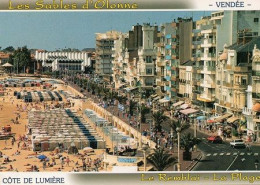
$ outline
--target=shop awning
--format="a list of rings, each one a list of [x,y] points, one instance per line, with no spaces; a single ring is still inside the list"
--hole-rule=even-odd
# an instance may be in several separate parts
[[[166,103],[170,101],[170,100],[163,98],[164,99],[160,99],[159,102],[160,103]]]
[[[137,87],[126,87],[128,88],[123,88],[128,92],[129,92],[133,90],[139,88]]]
[[[213,102],[213,101],[203,98],[197,97],[197,100],[205,102]]]
[[[173,104],[174,107],[181,105],[185,102],[182,101],[180,101],[178,102]]]
[[[239,120],[239,118],[234,116],[227,119],[228,124],[229,123],[233,123],[238,120]]]
[[[189,106],[189,104],[184,104],[179,107],[182,109],[187,109]]]
[[[232,114],[228,113],[226,114],[221,116],[215,119],[216,122],[220,122],[224,119],[226,119],[232,116]]]
[[[153,94],[152,96],[151,94],[151,98],[154,98],[159,95],[155,94]]]
[[[160,99],[160,97],[158,96],[154,98],[153,101],[156,101]]]
[[[195,109],[190,108],[190,109],[181,110],[180,112],[183,114],[187,115],[190,114],[200,111]]]

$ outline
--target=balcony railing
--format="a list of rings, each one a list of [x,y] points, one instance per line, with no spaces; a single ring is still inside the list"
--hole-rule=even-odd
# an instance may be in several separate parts
[[[233,87],[233,82],[228,82],[224,81],[223,84],[224,86],[229,87]]]
[[[260,99],[260,93],[257,93],[253,92],[252,95],[253,98],[256,99]]]
[[[192,41],[192,44],[195,45],[199,45],[203,42],[199,41]]]
[[[252,76],[260,76],[260,71],[256,70],[252,70]]]
[[[252,110],[246,107],[244,107],[243,110],[243,114],[248,115],[252,115]]]

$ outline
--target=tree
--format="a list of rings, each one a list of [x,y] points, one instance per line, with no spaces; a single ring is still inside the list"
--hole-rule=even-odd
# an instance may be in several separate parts
[[[147,159],[158,171],[162,171],[166,169],[177,162],[175,158],[168,152],[163,148],[159,148],[154,150],[154,153],[153,153],[147,157]]]
[[[155,129],[157,132],[161,132],[162,130],[162,125],[161,125],[167,118],[164,114],[164,113],[160,111],[156,111],[158,112],[155,112],[152,116],[154,120],[155,124]]]
[[[150,109],[143,104],[141,106],[141,123],[145,123],[146,121],[146,117],[145,119],[146,113],[147,115],[150,111]]]
[[[22,69],[28,68],[26,69],[29,70],[32,65],[33,65],[30,52],[26,46],[24,46],[24,47],[16,49],[13,54],[13,62],[14,66],[16,69],[17,71],[17,65],[18,67],[18,72]]]
[[[191,160],[191,150],[195,145],[199,143],[200,140],[194,137],[192,137],[192,136],[189,132],[187,135],[183,135],[181,138],[180,143],[181,148],[185,149],[184,150],[183,155],[183,160]]]
[[[134,101],[130,100],[129,105],[129,112],[131,116],[133,116],[135,107],[137,106],[137,103]]]
[[[172,132],[176,132],[177,133],[176,129],[178,128],[182,129],[180,130],[182,131],[189,127],[191,125],[187,124],[181,124],[180,120],[179,120],[175,118],[173,118],[169,123],[170,128],[174,131]]]
[[[4,50],[3,48],[3,52],[10,52],[11,53],[15,51],[15,48],[13,46],[10,46],[6,47]]]

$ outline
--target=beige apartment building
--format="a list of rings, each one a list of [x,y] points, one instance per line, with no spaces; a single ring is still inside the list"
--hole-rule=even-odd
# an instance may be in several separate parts
[[[102,77],[109,80],[113,72],[112,69],[112,62],[113,58],[112,54],[113,54],[112,48],[114,47],[114,41],[118,39],[121,33],[116,31],[109,31],[105,33],[96,33],[96,66],[95,73],[100,77]]]
[[[120,33],[117,40],[115,40],[114,44],[112,57],[113,59],[113,66],[112,70],[113,72],[112,76],[115,84],[115,88],[118,89],[122,87],[134,89],[139,81],[142,89],[152,89],[155,84],[155,68],[156,52],[154,48],[154,43],[157,42],[157,36],[158,26],[152,26],[149,24],[144,24],[142,25],[135,25],[129,33],[125,34]]]
[[[248,86],[248,89],[246,90],[247,94],[247,102],[246,107],[243,108],[243,114],[246,118],[247,124],[247,134],[252,137],[251,139],[255,141],[260,141],[260,48],[260,37],[258,37],[253,40],[254,43],[252,55],[252,74],[251,72],[252,78],[252,84]]]

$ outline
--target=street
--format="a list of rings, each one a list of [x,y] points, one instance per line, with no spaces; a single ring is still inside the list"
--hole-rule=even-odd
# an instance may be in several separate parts
[[[230,147],[229,142],[224,142],[220,144],[209,143],[206,138],[208,137],[206,134],[198,132],[197,135],[202,141],[198,146],[198,149],[202,151],[202,157],[199,161],[197,165],[193,168],[193,171],[233,171],[237,170],[241,171],[250,170],[256,170],[255,161],[256,159],[260,160],[260,146],[251,146],[251,152],[247,151],[247,149],[245,148],[234,148]],[[189,132],[193,132],[193,130],[189,128]]]

